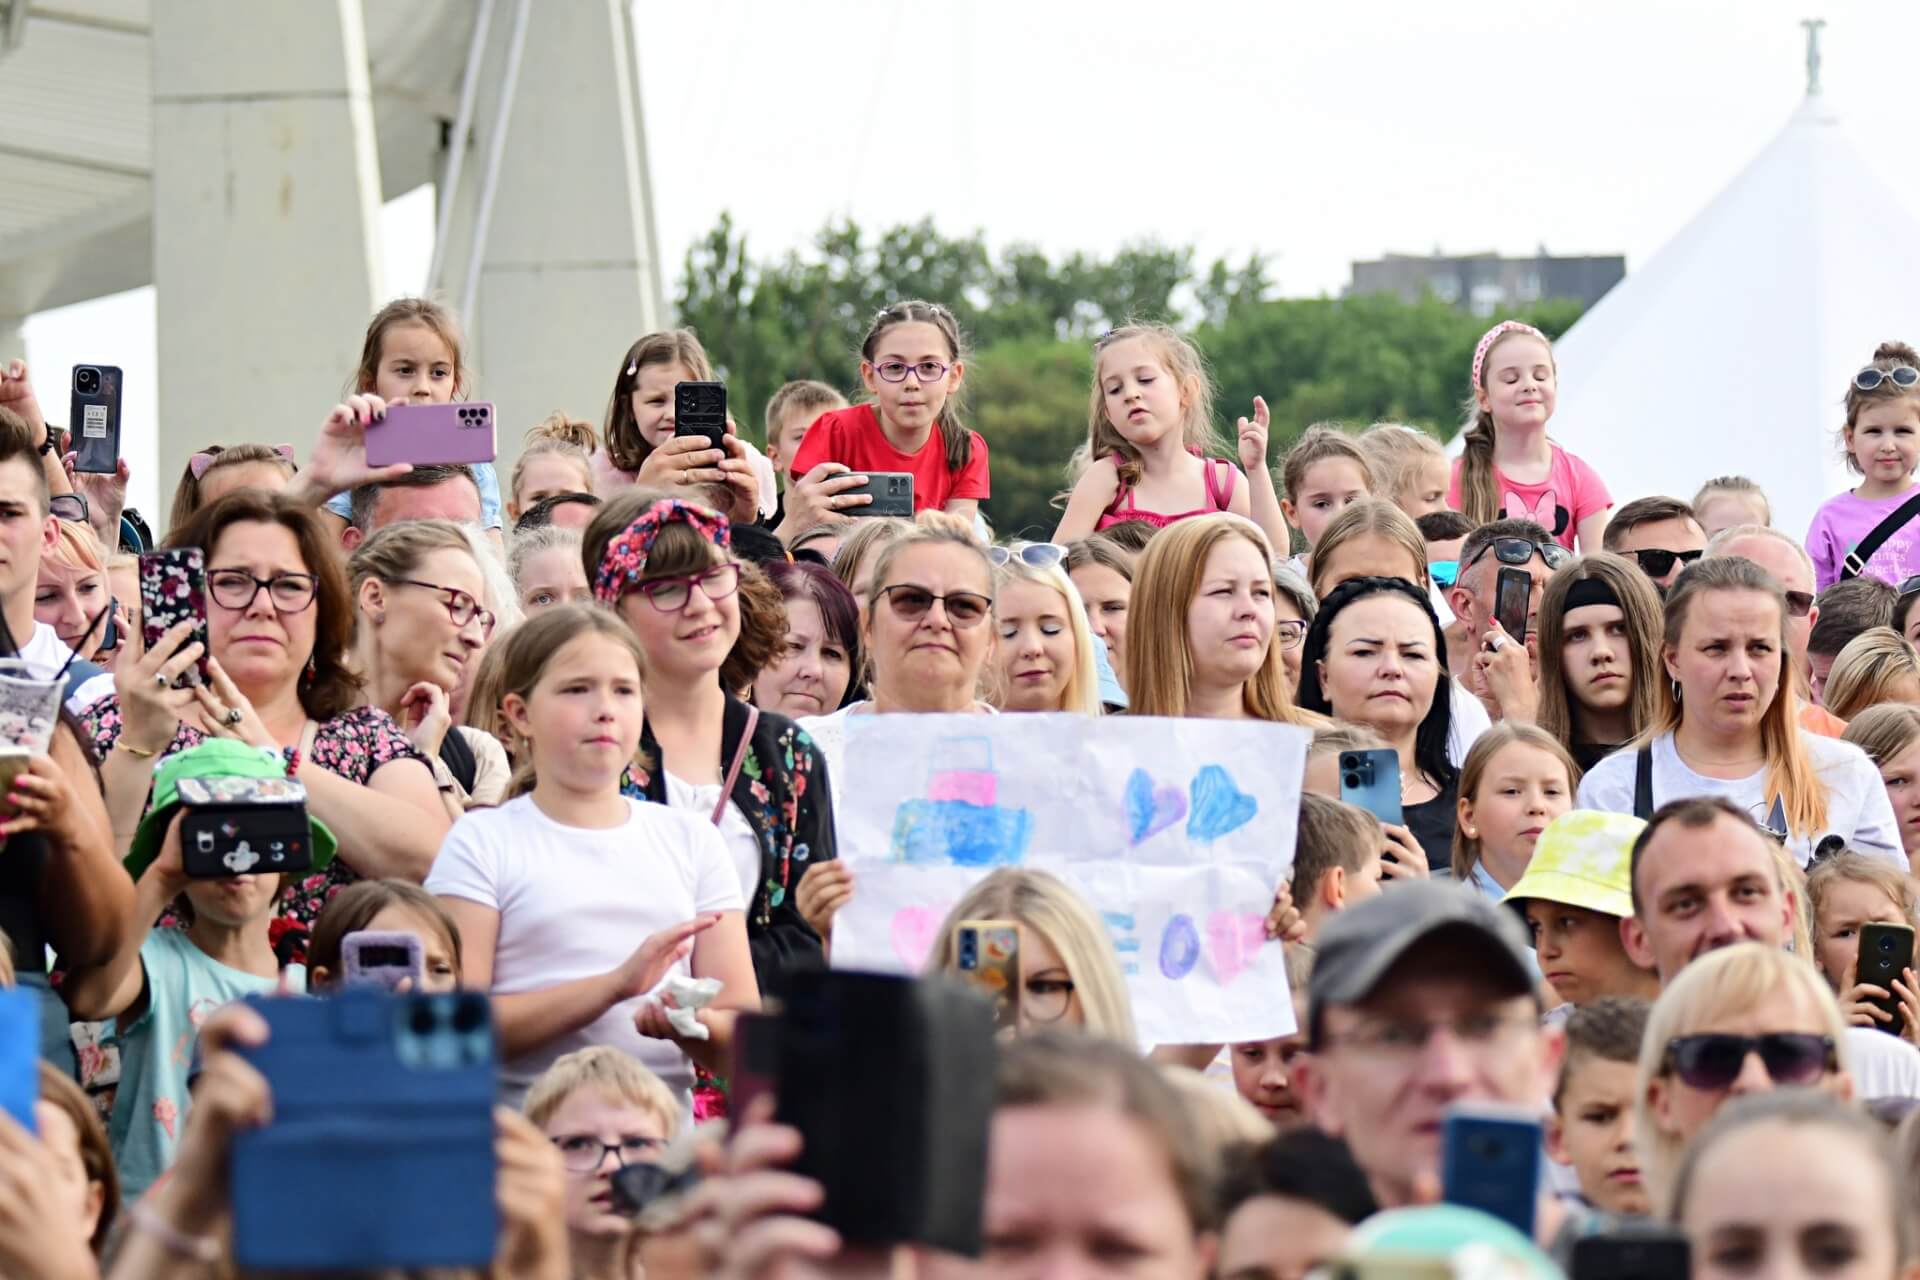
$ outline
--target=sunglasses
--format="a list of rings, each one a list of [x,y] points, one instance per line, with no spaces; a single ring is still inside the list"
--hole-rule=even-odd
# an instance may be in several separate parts
[[[903,621],[915,621],[926,616],[937,601],[942,605],[951,624],[957,629],[969,629],[980,624],[991,610],[992,600],[986,596],[970,592],[938,594],[919,586],[900,584],[884,588],[879,594],[885,597],[893,613]]]
[[[1495,538],[1484,546],[1460,568],[1458,577],[1469,571],[1491,551],[1499,563],[1514,566],[1524,566],[1537,554],[1549,569],[1556,569],[1571,558],[1572,553],[1554,541],[1542,542],[1527,538]]]
[[[1815,604],[1815,596],[1808,592],[1788,590],[1783,593],[1785,598],[1789,616],[1796,618],[1804,618],[1809,614]]]
[[[1022,542],[1009,546],[996,544],[987,548],[988,559],[996,567],[1003,567],[1016,557],[1026,566],[1037,569],[1049,568],[1061,563],[1067,553],[1067,548],[1059,544],[1047,542]]]
[[[1854,386],[1863,391],[1872,391],[1881,386],[1883,382],[1890,381],[1899,388],[1909,388],[1920,382],[1920,371],[1909,365],[1898,365],[1889,370],[1884,370],[1871,366],[1863,368],[1854,376]]]
[[[1755,1036],[1713,1033],[1675,1037],[1667,1044],[1666,1067],[1689,1087],[1709,1091],[1726,1090],[1738,1078],[1749,1056],[1757,1053],[1770,1079],[1778,1085],[1811,1085],[1838,1065],[1833,1038],[1811,1033],[1767,1033]]]
[[[1661,577],[1672,571],[1676,561],[1683,565],[1689,565],[1700,559],[1704,555],[1704,550],[1678,551],[1656,548],[1644,548],[1632,552],[1642,571],[1651,577]]]

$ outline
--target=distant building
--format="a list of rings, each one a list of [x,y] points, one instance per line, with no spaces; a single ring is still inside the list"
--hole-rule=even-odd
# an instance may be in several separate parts
[[[1482,317],[1520,305],[1552,299],[1578,299],[1590,306],[1626,275],[1623,256],[1555,257],[1543,248],[1536,257],[1504,258],[1492,253],[1460,256],[1388,254],[1380,261],[1354,262],[1347,297],[1389,292],[1413,303],[1427,292],[1452,305]]]

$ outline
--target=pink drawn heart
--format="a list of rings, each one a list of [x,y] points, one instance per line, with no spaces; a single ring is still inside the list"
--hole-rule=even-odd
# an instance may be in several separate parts
[[[1217,911],[1209,916],[1206,930],[1210,963],[1220,985],[1229,985],[1253,962],[1260,948],[1265,942],[1265,919],[1262,915]]]
[[[896,954],[910,971],[917,972],[923,968],[936,940],[947,911],[930,907],[905,907],[896,912],[890,925],[890,938]]]

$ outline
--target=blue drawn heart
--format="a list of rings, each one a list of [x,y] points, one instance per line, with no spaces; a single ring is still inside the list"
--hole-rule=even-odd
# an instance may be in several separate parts
[[[1130,773],[1125,790],[1125,796],[1131,843],[1136,845],[1158,832],[1179,822],[1187,814],[1187,801],[1178,788],[1169,786],[1156,789],[1149,774],[1143,769],[1136,768]]]
[[[1187,827],[1189,836],[1197,841],[1210,842],[1247,824],[1257,814],[1258,804],[1254,797],[1239,790],[1232,776],[1220,765],[1208,765],[1201,768],[1191,784],[1191,804]]]

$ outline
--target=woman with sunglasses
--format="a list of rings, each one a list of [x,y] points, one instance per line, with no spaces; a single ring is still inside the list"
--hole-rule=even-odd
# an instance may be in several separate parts
[[[353,629],[353,603],[333,545],[311,508],[280,495],[242,488],[201,509],[170,536],[168,546],[204,548],[209,654],[191,639],[192,625],[183,621],[146,651],[136,629],[115,674],[115,692],[82,714],[102,763],[102,781],[116,841],[125,850],[143,813],[157,760],[216,736],[238,740],[283,754],[289,776],[304,784],[310,813],[338,837],[339,853],[324,873],[295,881],[282,900],[281,915],[307,927],[337,888],[365,876],[424,881],[451,822],[425,758],[385,709],[362,704],[360,681],[345,664]],[[174,682],[205,660],[205,680],[177,689]]]
[[[583,553],[596,600],[626,622],[643,652],[644,715],[638,758],[622,787],[628,795],[696,813],[717,827],[740,879],[756,976],[762,988],[778,990],[780,973],[818,960],[821,945],[796,909],[793,890],[810,859],[833,857],[834,837],[826,764],[814,741],[792,719],[746,701],[756,677],[786,642],[786,611],[780,592],[760,570],[734,556],[730,522],[712,510],[641,489],[621,494],[602,506],[584,532]]]
[[[1633,746],[1602,759],[1581,781],[1578,807],[1648,817],[1666,801],[1689,796],[1720,796],[1777,834],[1803,868],[1821,845],[1836,841],[1847,848],[1907,864],[1881,776],[1858,747],[1800,729],[1791,673],[1787,606],[1780,582],[1751,560],[1710,556],[1685,569],[1669,592],[1665,606],[1659,714]]]
[[[442,520],[408,520],[387,526],[356,547],[347,569],[356,607],[355,670],[362,677],[364,701],[389,713],[430,763],[450,817],[457,818],[468,807],[497,804],[503,798],[512,769],[502,746],[489,734],[452,724],[451,698],[479,662],[497,621],[484,606],[487,581],[461,527]]]
[[[1817,1088],[1844,1100],[1853,1096],[1847,1029],[1834,996],[1815,967],[1785,951],[1757,942],[1742,942],[1696,959],[1668,984],[1652,1008],[1636,1073],[1635,1148],[1655,1204],[1666,1201],[1680,1153],[1729,1099],[1786,1087]]]
[[[1067,548],[1055,543],[1017,542],[988,549],[996,569],[994,690],[996,704],[1004,711],[1075,712],[1098,715],[1102,709],[1093,640],[1081,598],[1063,565]]]
[[[1845,419],[1841,434],[1842,454],[1848,469],[1863,477],[1860,484],[1829,499],[1815,514],[1804,543],[1816,566],[1816,590],[1823,591],[1841,578],[1864,575],[1899,584],[1920,570],[1920,518],[1905,510],[1920,491],[1913,474],[1920,463],[1920,354],[1903,342],[1885,342],[1878,347],[1871,362],[1856,373],[1845,396]],[[1863,557],[1859,554],[1864,541],[1874,539]]]
[[[1537,645],[1537,724],[1566,747],[1584,771],[1644,732],[1657,716],[1664,673],[1660,665],[1661,601],[1645,575],[1619,556],[1594,552],[1563,565],[1551,576],[1541,596]]]

